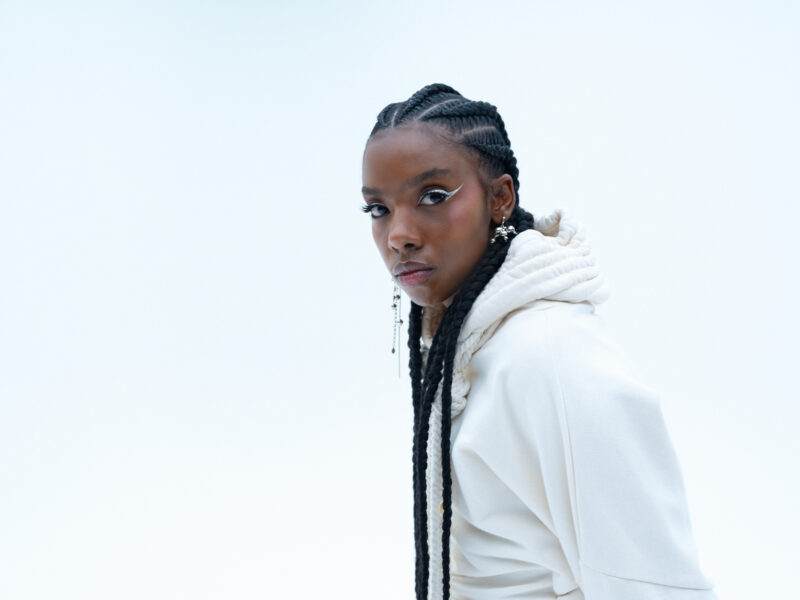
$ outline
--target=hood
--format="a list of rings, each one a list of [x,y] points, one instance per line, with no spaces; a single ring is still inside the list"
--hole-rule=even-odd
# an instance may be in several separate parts
[[[478,297],[464,322],[459,336],[453,374],[451,415],[455,418],[464,408],[469,388],[463,373],[474,353],[478,351],[510,313],[541,299],[569,302],[588,302],[596,306],[605,301],[609,294],[608,287],[598,268],[583,226],[564,209],[558,209],[549,215],[534,220],[534,228],[523,232],[512,238],[506,259]],[[446,307],[440,306],[424,309],[422,327],[423,347],[429,348],[437,325]],[[441,403],[439,392],[433,409],[440,411]]]

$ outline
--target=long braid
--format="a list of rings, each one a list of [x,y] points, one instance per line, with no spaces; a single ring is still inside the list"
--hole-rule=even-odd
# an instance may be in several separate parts
[[[443,375],[442,366],[444,332],[448,327],[441,327],[437,330],[429,353],[424,376],[419,377],[422,362],[420,344],[422,308],[412,302],[409,330],[409,347],[410,353],[409,364],[412,376],[412,399],[415,407],[413,455],[414,507],[416,561],[416,580],[417,598],[427,598],[429,563],[426,484],[427,448],[431,412],[439,383]],[[445,315],[443,324],[452,318]]]
[[[449,327],[452,316],[445,313],[435,335],[429,353],[422,388],[421,405],[417,424],[416,453],[416,464],[418,488],[414,498],[417,509],[416,517],[419,521],[419,535],[416,542],[420,564],[419,577],[417,585],[421,593],[421,598],[427,598],[427,592],[430,562],[428,543],[426,483],[427,451],[431,413],[439,384],[445,374],[442,366]]]
[[[418,438],[419,420],[422,391],[422,363],[421,346],[422,308],[412,302],[409,318],[409,336],[408,340],[409,354],[409,368],[411,379],[413,414],[413,444],[412,457],[414,508],[415,571],[416,598],[422,597],[420,586],[422,579],[422,562],[423,554],[418,542],[422,534],[421,529],[424,525],[424,519],[420,519],[418,497],[425,484],[424,473],[420,476],[419,469],[418,446]]]
[[[415,590],[417,600],[427,600],[430,565],[428,542],[426,474],[430,417],[437,391],[441,383],[442,413],[441,445],[443,514],[442,533],[443,599],[449,600],[449,542],[452,519],[452,485],[450,463],[451,414],[453,372],[458,339],[462,326],[475,301],[505,260],[510,243],[487,244],[487,250],[476,265],[440,321],[423,365],[421,343],[423,308],[412,302],[409,320],[409,365],[414,413],[412,461],[413,465],[415,560]],[[519,232],[533,228],[534,217],[519,206],[519,170],[504,123],[494,106],[486,102],[470,101],[448,85],[438,83],[425,86],[404,102],[388,104],[379,115],[370,137],[383,130],[417,122],[426,122],[444,129],[450,138],[476,154],[481,166],[492,178],[507,173],[512,177],[516,203],[508,222]]]

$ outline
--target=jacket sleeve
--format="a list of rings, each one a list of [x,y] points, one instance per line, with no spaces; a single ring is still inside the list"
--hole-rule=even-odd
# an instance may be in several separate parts
[[[714,600],[713,585],[702,573],[697,558],[680,467],[662,415],[657,393],[636,379],[625,355],[610,338],[600,317],[588,306],[570,310],[546,310],[535,331],[521,332],[531,337],[516,341],[519,350],[505,376],[505,401],[519,427],[513,435],[526,437],[527,455],[537,456],[543,482],[545,509],[572,571],[571,575],[587,600]],[[525,340],[539,339],[533,346]],[[533,348],[531,357],[525,346]]]

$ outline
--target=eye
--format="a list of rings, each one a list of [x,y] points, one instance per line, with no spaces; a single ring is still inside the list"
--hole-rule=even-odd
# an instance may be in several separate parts
[[[423,205],[432,206],[448,200],[456,193],[460,190],[462,186],[461,186],[450,192],[440,189],[429,190],[422,195],[419,200],[418,205]]]
[[[362,206],[361,209],[364,213],[369,213],[372,218],[378,218],[388,213],[388,209],[383,205],[379,203],[370,203]]]

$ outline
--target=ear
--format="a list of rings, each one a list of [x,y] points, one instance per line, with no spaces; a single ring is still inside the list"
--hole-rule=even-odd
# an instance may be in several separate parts
[[[515,206],[516,198],[512,177],[508,174],[503,174],[492,182],[490,187],[491,191],[491,200],[490,209],[492,222],[498,225],[502,222],[502,216],[508,220]]]

